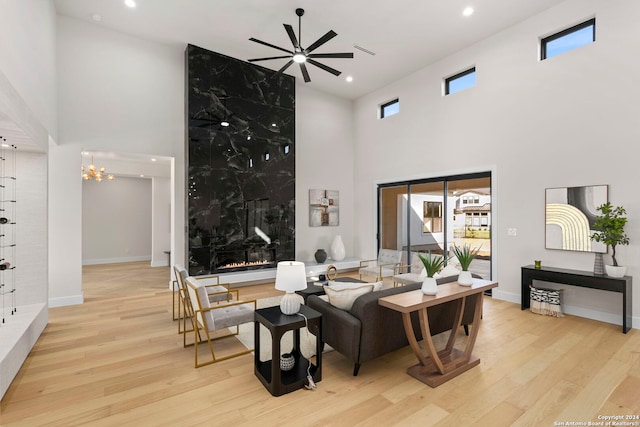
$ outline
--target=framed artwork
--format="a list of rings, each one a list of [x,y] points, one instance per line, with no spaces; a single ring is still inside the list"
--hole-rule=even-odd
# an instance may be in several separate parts
[[[339,191],[335,190],[331,190],[309,189],[309,224],[311,227],[328,226],[339,226]]]
[[[598,213],[597,207],[608,202],[608,185],[593,186],[550,188],[546,189],[545,200],[545,248],[574,251],[607,253],[607,248],[605,244],[593,241],[589,237],[594,233],[593,224]]]

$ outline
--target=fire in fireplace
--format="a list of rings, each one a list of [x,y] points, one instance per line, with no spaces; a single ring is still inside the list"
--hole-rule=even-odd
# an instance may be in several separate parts
[[[243,269],[251,267],[269,265],[273,264],[273,261],[262,260],[260,261],[244,262],[235,262],[226,264],[218,267],[218,270],[229,269],[241,268]]]
[[[217,252],[214,258],[213,271],[218,273],[260,269],[267,268],[275,268],[275,248],[253,248],[248,250],[224,251]]]

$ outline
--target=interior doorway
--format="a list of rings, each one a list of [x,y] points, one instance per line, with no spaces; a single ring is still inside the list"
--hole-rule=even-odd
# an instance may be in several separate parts
[[[82,213],[83,265],[96,264],[103,264],[149,260],[152,267],[168,265],[167,252],[173,252],[174,239],[172,223],[175,215],[173,158],[146,154],[118,152],[82,151],[83,166],[87,167],[89,162],[99,168],[105,168],[106,173],[113,174],[115,178],[112,182],[104,179],[100,182],[89,180],[83,182]]]
[[[492,249],[491,227],[492,215],[491,172],[477,173],[381,184],[378,187],[378,248],[402,250],[404,263],[409,264],[413,253],[429,253],[450,256],[450,250],[453,245],[469,245],[473,248],[480,248],[479,253],[470,266],[470,271],[486,279],[492,279],[491,263]]]

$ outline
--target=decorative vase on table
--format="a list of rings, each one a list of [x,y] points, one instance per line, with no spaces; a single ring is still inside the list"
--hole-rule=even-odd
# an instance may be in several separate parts
[[[318,264],[320,264],[324,263],[327,258],[327,254],[325,250],[323,249],[318,249],[315,253],[315,259]]]
[[[422,283],[422,285],[421,290],[423,294],[428,295],[436,295],[438,289],[436,279],[432,277],[425,277]]]
[[[464,286],[471,286],[473,283],[473,279],[470,271],[461,271],[459,274],[458,280],[458,284]]]
[[[597,275],[603,275],[605,274],[604,267],[603,254],[601,253],[595,253],[594,270],[594,274]]]
[[[607,276],[618,278],[624,277],[626,273],[626,266],[621,266],[605,265],[605,268]]]
[[[346,254],[344,245],[342,240],[341,235],[336,235],[332,243],[330,248],[330,252],[331,258],[335,261],[340,261],[344,259]]]

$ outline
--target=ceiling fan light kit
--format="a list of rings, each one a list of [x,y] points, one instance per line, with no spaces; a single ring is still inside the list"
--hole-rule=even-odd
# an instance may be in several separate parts
[[[293,50],[289,50],[251,37],[249,40],[287,53],[289,55],[249,59],[248,62],[254,62],[278,59],[290,59],[287,63],[276,72],[281,74],[294,63],[298,63],[305,82],[311,81],[306,65],[308,63],[324,70],[338,77],[342,72],[316,61],[314,58],[353,58],[353,52],[343,53],[311,53],[316,49],[338,35],[332,30],[330,30],[317,40],[306,48],[302,48],[301,35],[301,18],[304,14],[304,10],[300,8],[295,10],[299,20],[298,36],[296,36],[292,26],[288,24],[283,25],[293,45]]]

